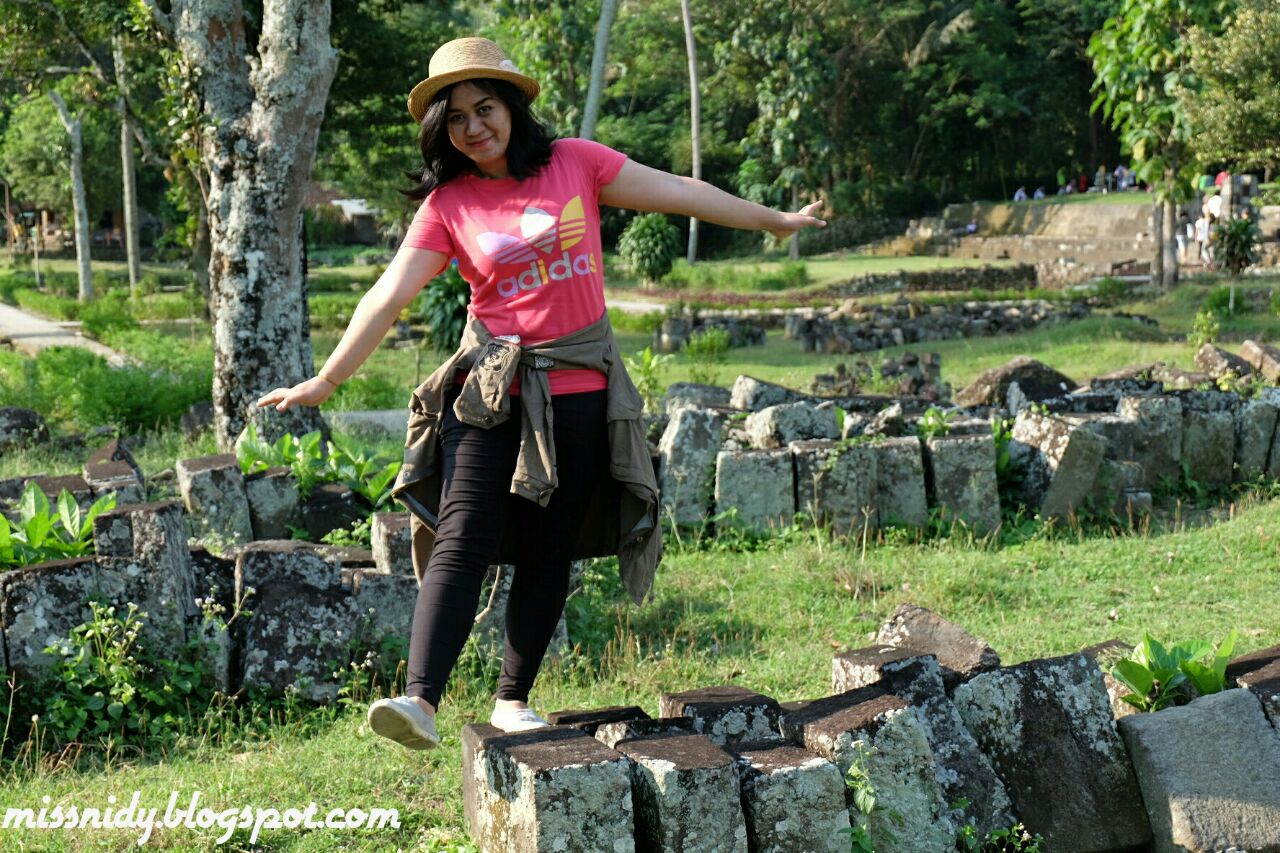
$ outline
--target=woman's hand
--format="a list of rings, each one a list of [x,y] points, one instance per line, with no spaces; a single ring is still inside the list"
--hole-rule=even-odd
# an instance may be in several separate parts
[[[779,213],[780,221],[777,227],[768,228],[769,233],[780,240],[788,238],[796,232],[807,227],[825,227],[827,222],[814,216],[822,207],[822,201],[817,201],[805,206],[797,213]]]
[[[274,405],[277,411],[283,412],[295,405],[318,406],[330,397],[336,389],[336,385],[320,376],[316,376],[290,388],[278,388],[261,397],[256,404],[259,408]]]

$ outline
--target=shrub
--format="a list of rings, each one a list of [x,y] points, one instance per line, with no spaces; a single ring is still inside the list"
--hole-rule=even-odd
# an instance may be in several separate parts
[[[661,380],[661,371],[674,356],[669,355],[655,354],[650,346],[646,346],[643,350],[626,359],[627,368],[634,379],[637,387],[645,401],[645,409],[651,413],[658,414],[665,391],[665,387]]]
[[[1118,304],[1127,298],[1130,287],[1129,283],[1111,276],[1106,276],[1098,281],[1094,288],[1094,297],[1103,305],[1110,306]]]
[[[1238,276],[1259,260],[1258,245],[1261,236],[1254,218],[1238,218],[1221,223],[1215,228],[1213,236],[1214,257],[1231,275]]]
[[[708,327],[693,333],[685,345],[683,352],[690,363],[690,374],[692,381],[704,384],[715,384],[718,378],[717,366],[725,362],[730,345],[730,336],[728,330],[718,327]]]
[[[42,291],[22,288],[15,291],[13,295],[17,305],[23,309],[54,320],[73,321],[79,319],[81,305],[75,298],[59,294],[54,291]]]
[[[663,312],[658,310],[641,313],[624,311],[618,308],[609,308],[608,312],[611,325],[615,331],[638,333],[652,335],[660,329],[664,317]]]
[[[88,337],[101,341],[108,333],[138,327],[138,323],[131,313],[127,304],[127,290],[113,290],[81,307],[80,315],[82,330]]]
[[[1205,343],[1210,343],[1217,339],[1221,332],[1221,326],[1214,312],[1210,310],[1202,310],[1195,315],[1192,328],[1187,337],[1188,342],[1198,351]]]
[[[1231,312],[1231,304],[1233,300],[1232,288],[1225,286],[1219,286],[1210,291],[1203,301],[1203,310],[1211,313],[1217,317],[1228,316]],[[1237,303],[1235,310],[1243,310],[1243,299]]]
[[[426,326],[427,340],[437,353],[448,353],[456,349],[461,339],[465,325],[470,296],[470,286],[459,273],[456,264],[451,264],[444,272],[427,285],[421,297],[418,315]]]
[[[50,560],[82,556],[93,550],[93,522],[98,515],[115,508],[115,495],[105,495],[97,499],[86,513],[81,513],[79,506],[69,491],[63,489],[58,498],[55,514],[45,493],[33,483],[28,483],[19,501],[17,523],[12,523],[0,514],[0,568],[29,565]]]
[[[655,284],[670,272],[679,252],[679,232],[662,213],[646,213],[635,217],[628,225],[619,238],[618,247],[619,253],[628,266],[647,283]]]
[[[336,410],[347,411],[378,409],[405,408],[409,394],[405,389],[382,376],[358,374],[340,385],[326,405]]]
[[[1129,656],[1116,662],[1111,669],[1112,676],[1131,691],[1121,699],[1143,712],[1157,711],[1179,699],[1179,687],[1188,680],[1200,696],[1222,691],[1225,687],[1225,670],[1236,642],[1236,632],[1232,631],[1215,650],[1207,640],[1181,643],[1167,649],[1148,634]]]

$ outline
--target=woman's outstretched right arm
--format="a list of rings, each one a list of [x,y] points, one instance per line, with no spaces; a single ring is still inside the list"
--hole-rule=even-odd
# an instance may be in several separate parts
[[[290,388],[278,388],[266,394],[256,402],[259,407],[274,405],[281,413],[294,405],[318,406],[331,396],[337,386],[350,377],[381,342],[401,312],[425,285],[443,270],[449,257],[438,251],[402,246],[377,282],[360,300],[350,322],[339,343],[317,375]]]

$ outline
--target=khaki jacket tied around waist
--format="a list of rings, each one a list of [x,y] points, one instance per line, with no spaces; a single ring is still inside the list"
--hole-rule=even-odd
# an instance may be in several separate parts
[[[452,410],[460,421],[481,428],[495,427],[512,416],[512,398],[507,389],[518,374],[521,386],[517,416],[521,418],[521,441],[510,492],[545,507],[558,484],[548,371],[559,369],[593,369],[607,375],[607,424],[610,453],[609,475],[591,502],[571,558],[617,555],[623,582],[632,600],[641,605],[651,587],[662,552],[657,485],[644,435],[643,401],[621,362],[607,313],[589,327],[541,344],[524,346],[492,336],[481,321],[469,315],[459,349],[415,390],[411,398],[404,462],[391,493],[412,512],[413,564],[420,582],[434,543],[441,492],[439,434],[446,389],[456,381],[457,370],[470,370]],[[503,538],[498,560],[507,563],[516,562],[516,542]]]

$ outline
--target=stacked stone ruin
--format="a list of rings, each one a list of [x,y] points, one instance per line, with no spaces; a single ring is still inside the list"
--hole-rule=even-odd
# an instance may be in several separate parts
[[[848,851],[850,826],[865,819],[875,850],[932,853],[957,849],[957,835],[970,825],[980,838],[1020,822],[1056,853],[1138,850],[1268,850],[1280,848],[1280,737],[1274,727],[1280,694],[1280,646],[1233,662],[1230,689],[1160,713],[1114,716],[1123,705],[1104,679],[1096,650],[1006,666],[986,643],[921,607],[901,605],[870,645],[834,657],[830,696],[785,702],[734,684],[660,695],[657,719],[635,706],[555,712],[551,729],[511,735],[480,723],[463,727],[464,808],[469,832],[482,851]],[[874,791],[875,808],[865,817],[845,776],[856,763],[863,784]]]
[[[659,445],[659,478],[665,515],[676,524],[695,525],[716,519],[758,531],[781,528],[801,512],[845,535],[889,524],[922,527],[935,514],[985,535],[1001,521],[993,418],[1012,418],[1009,456],[1021,479],[1020,501],[1046,519],[1066,519],[1086,505],[1127,517],[1142,517],[1153,509],[1153,494],[1181,483],[1184,477],[1210,489],[1280,474],[1280,388],[1267,384],[1248,397],[1213,386],[1215,375],[1258,373],[1270,383],[1280,376],[1280,349],[1247,341],[1238,357],[1210,345],[1199,359],[1216,373],[1190,373],[1152,364],[1096,378],[1084,387],[1039,362],[1022,357],[984,374],[956,395],[946,432],[923,439],[916,436],[918,418],[933,402],[925,398],[866,395],[818,397],[742,375],[730,391],[681,384],[672,388],[667,398],[667,421]]]

